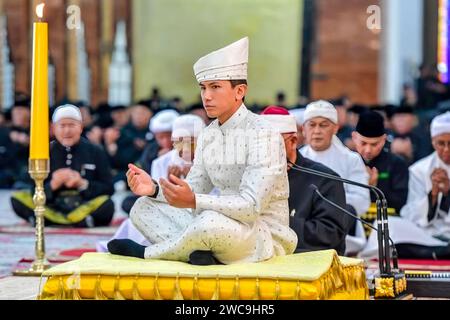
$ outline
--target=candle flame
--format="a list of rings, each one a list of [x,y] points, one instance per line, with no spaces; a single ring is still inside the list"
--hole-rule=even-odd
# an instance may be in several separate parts
[[[43,13],[45,5],[46,4],[42,3],[38,5],[37,5],[36,9],[36,13],[39,18],[43,18]]]

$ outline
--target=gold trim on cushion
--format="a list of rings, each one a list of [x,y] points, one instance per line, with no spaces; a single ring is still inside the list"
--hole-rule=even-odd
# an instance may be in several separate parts
[[[169,300],[174,299],[197,300],[305,300],[328,299],[368,299],[368,289],[362,260],[338,257],[334,250],[313,252],[275,258],[261,263],[220,266],[197,267],[183,263],[170,261],[132,259],[105,254],[90,253],[77,260],[56,267],[46,272],[44,276],[49,277],[40,295],[40,299],[110,299],[149,300],[160,299]]]

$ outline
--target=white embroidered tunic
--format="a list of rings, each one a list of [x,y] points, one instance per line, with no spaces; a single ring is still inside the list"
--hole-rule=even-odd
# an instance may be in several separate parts
[[[443,201],[445,199],[443,194],[439,194],[436,208],[430,208],[429,202],[429,195],[432,189],[431,175],[435,169],[440,168],[446,170],[450,178],[450,166],[444,163],[435,152],[429,156],[413,164],[409,169],[410,177],[407,203],[402,209],[400,213],[402,217],[409,220],[424,230],[428,235],[450,239],[450,211]]]
[[[277,255],[284,255],[293,253],[296,247],[297,237],[294,231],[289,228],[289,217],[288,206],[289,188],[287,174],[285,149],[283,141],[277,132],[270,130],[270,124],[260,116],[252,113],[243,104],[228,121],[221,126],[217,120],[204,130],[198,139],[193,166],[186,180],[195,194],[196,202],[196,210],[172,208],[167,204],[161,191],[154,200],[148,197],[140,198],[132,209],[131,218],[133,223],[153,245],[146,248],[145,257],[187,261],[191,252],[198,250],[211,250],[217,259],[223,263],[254,262],[266,260]],[[209,195],[213,188],[217,188],[220,195]]]

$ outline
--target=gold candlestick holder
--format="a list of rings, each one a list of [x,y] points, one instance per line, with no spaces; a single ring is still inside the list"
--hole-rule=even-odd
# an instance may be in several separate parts
[[[44,223],[44,216],[46,200],[44,189],[44,181],[48,177],[50,170],[49,159],[29,159],[29,174],[35,182],[35,193],[33,197],[33,201],[35,206],[36,230],[35,231],[36,238],[35,245],[35,260],[29,269],[21,270],[17,270],[12,273],[16,276],[41,276],[44,271],[50,268],[50,265],[45,256],[45,246]]]

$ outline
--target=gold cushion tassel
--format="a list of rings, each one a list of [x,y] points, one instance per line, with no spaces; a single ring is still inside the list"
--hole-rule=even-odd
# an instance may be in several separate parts
[[[175,279],[173,293],[173,300],[184,300],[184,298],[180,288],[179,277],[179,275],[177,275],[177,277]]]
[[[212,294],[211,300],[220,300],[220,281],[218,277],[216,279],[215,289],[213,295]]]
[[[95,295],[95,300],[108,300],[108,299],[104,294],[101,287],[101,275],[98,275],[97,277],[94,292],[95,290],[94,297]]]
[[[133,290],[132,294],[133,300],[143,300],[141,296],[139,291],[138,284],[139,277],[137,276],[136,276],[133,282]]]
[[[114,289],[114,300],[127,300],[123,296],[120,290],[120,275],[117,275],[116,280],[115,278]]]

